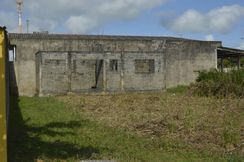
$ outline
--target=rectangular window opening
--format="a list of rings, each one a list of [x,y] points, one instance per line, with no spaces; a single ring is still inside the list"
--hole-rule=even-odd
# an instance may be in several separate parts
[[[151,74],[155,72],[155,63],[154,59],[136,59],[135,62],[135,73],[142,74]]]
[[[114,60],[110,60],[110,71],[112,71],[117,72],[118,70],[118,60],[112,59]]]
[[[9,54],[8,56],[9,62],[13,62],[16,61],[16,46],[15,45],[11,45],[9,48],[9,52],[8,50]]]

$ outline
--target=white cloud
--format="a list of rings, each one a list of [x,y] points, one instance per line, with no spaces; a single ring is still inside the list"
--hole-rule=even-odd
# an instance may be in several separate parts
[[[241,41],[240,46],[239,48],[244,50],[244,42],[242,42]]]
[[[195,10],[189,10],[184,13],[180,16],[175,18],[167,19],[164,18],[165,21],[162,21],[162,25],[167,28],[173,31],[177,32],[181,32],[202,33],[220,33],[224,34],[230,32],[235,24],[240,20],[243,15],[244,17],[244,7],[237,5],[233,5],[229,6],[224,6],[220,8],[214,9],[204,14],[199,12]]]
[[[84,13],[71,16],[65,21],[65,26],[72,32],[84,33],[92,31],[97,28],[104,25],[105,24],[112,21],[125,20],[129,20],[135,18],[144,10],[150,9],[159,5],[163,4],[167,0],[149,0],[151,1],[145,0],[107,0],[101,1],[95,0],[91,0],[87,11],[87,7],[86,5],[86,9],[83,10]]]
[[[24,0],[24,14],[27,15],[31,25],[36,29],[55,31],[56,29],[65,28],[70,32],[75,33],[85,33],[90,32],[110,22],[114,21],[125,20],[129,20],[137,17],[142,11],[150,9],[161,5],[168,0],[71,0],[42,0],[38,1],[28,0]],[[12,20],[17,21],[17,16],[15,8],[12,9],[12,14],[16,14],[16,18]],[[8,0],[3,0],[8,7],[10,6]],[[9,25],[11,29],[14,25]],[[2,22],[1,16],[0,18],[0,22]],[[15,7],[14,3],[11,4]],[[4,22],[7,24],[8,26],[8,22]]]
[[[205,37],[206,42],[207,41],[214,41],[214,36],[211,34],[207,35]]]
[[[97,21],[94,21],[94,19],[87,18],[82,16],[73,16],[69,18],[65,23],[65,25],[68,29],[68,30],[73,32],[73,33],[77,32],[78,33],[86,33],[86,32],[91,30],[99,26],[101,24]]]

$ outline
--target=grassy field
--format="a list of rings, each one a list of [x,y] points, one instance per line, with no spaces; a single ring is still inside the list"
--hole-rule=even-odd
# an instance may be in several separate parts
[[[9,157],[10,161],[23,162],[36,161],[40,162],[45,161],[79,161],[83,159],[114,159],[120,162],[136,162],[187,161],[244,161],[243,157],[244,99],[234,99],[229,98],[221,99],[202,97],[196,97],[183,93],[174,93],[174,90],[169,92],[158,93],[102,95],[74,95],[54,97],[46,97],[40,98],[36,97],[28,98],[29,97],[12,98],[11,105],[12,103],[11,111],[9,133]]]

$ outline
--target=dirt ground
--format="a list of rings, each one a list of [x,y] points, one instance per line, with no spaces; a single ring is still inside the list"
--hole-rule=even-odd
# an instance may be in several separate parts
[[[169,144],[174,145],[176,148],[183,147],[187,149],[196,149],[199,151],[208,151],[222,154],[231,153],[244,154],[243,143],[244,145],[244,99],[225,98],[221,99],[205,97],[198,97],[183,93],[184,94],[178,94],[166,92],[161,92],[159,93],[138,93],[116,94],[89,94],[79,95],[73,94],[66,96],[58,96],[57,99],[66,103],[74,111],[88,118],[111,127],[125,130],[138,135],[159,140],[168,141]]]

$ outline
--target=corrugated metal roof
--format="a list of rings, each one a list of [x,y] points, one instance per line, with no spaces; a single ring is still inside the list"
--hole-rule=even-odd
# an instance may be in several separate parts
[[[244,50],[232,48],[224,47],[219,47],[218,49],[217,47],[218,56],[219,58],[224,57],[240,57],[238,56],[244,57]]]

